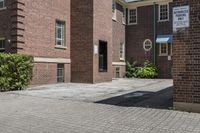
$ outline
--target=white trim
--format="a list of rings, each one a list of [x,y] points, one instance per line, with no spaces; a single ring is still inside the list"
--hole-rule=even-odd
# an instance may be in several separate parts
[[[115,0],[113,0],[112,7],[112,20],[117,21],[117,4]],[[113,4],[115,8],[114,13],[113,11]]]
[[[124,62],[112,62],[112,65],[117,66],[126,66],[126,63]]]
[[[137,12],[137,8],[131,8],[129,9],[128,10],[128,25],[136,25],[138,21],[137,18],[138,20],[137,16],[138,18]],[[130,10],[136,10],[136,22],[134,23],[130,23]]]
[[[34,57],[34,62],[37,63],[59,63],[70,64],[71,63],[71,59],[59,58],[48,58],[38,57]]]
[[[161,3],[160,2],[158,11],[159,15],[158,13],[159,19],[158,17],[158,22],[164,22],[169,21],[169,11],[170,13],[169,9],[170,11],[169,4],[170,3]],[[168,10],[167,8],[168,11],[167,12],[168,18],[165,20],[161,20],[160,17],[161,17],[160,14],[160,6],[162,6],[163,5],[167,5]]]
[[[123,7],[123,13],[122,20],[122,24],[126,25],[126,9],[127,8]]]
[[[168,52],[169,54],[168,49],[168,44],[166,43],[160,43],[159,46],[159,56],[168,56]],[[165,45],[164,44],[166,45],[166,53],[161,53],[161,45]]]

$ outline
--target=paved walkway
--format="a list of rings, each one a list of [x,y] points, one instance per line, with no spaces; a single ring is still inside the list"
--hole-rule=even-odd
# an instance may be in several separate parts
[[[45,90],[27,91],[18,92],[0,93],[0,133],[200,133],[200,114],[183,112],[161,109],[144,108],[131,106],[121,106],[115,105],[101,104],[95,103],[95,98],[91,101],[84,101],[90,97],[89,95],[80,97],[80,99],[75,96],[72,97],[72,100],[61,98],[61,95],[54,94],[47,88],[45,94]],[[101,100],[105,96],[99,94],[97,100]],[[107,96],[114,94],[107,93]],[[113,83],[112,83],[108,83],[111,87]],[[139,96],[141,93],[135,93]],[[126,81],[117,81],[120,82],[128,82]],[[82,85],[83,89],[86,86]],[[92,94],[91,97],[96,97]],[[125,90],[129,92],[132,90]],[[85,85],[88,86],[94,86],[92,85]],[[118,96],[116,93],[113,95]],[[134,87],[132,91],[135,91]],[[41,91],[41,94],[38,92]]]

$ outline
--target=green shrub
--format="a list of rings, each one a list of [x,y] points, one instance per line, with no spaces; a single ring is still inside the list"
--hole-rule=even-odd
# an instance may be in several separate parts
[[[136,67],[137,63],[136,61],[132,63],[128,62],[126,64],[126,71],[127,69],[126,74],[127,79],[128,78],[137,77],[137,65]]]
[[[129,78],[134,78],[132,77],[139,78],[156,78],[158,75],[158,70],[155,65],[149,62],[150,61],[146,61],[145,60],[144,65],[143,67],[137,67],[137,63],[135,62],[132,63],[128,62],[127,61],[127,66],[126,70],[127,68],[126,77]]]
[[[150,79],[155,78],[158,76],[158,70],[155,65],[149,62],[150,61],[145,61],[144,63],[144,67],[142,67],[138,68],[137,73],[137,77],[142,78],[152,78]]]
[[[32,56],[16,54],[8,54],[0,53],[0,91],[8,91],[21,90],[25,88],[29,83],[32,78],[33,59],[33,57]]]

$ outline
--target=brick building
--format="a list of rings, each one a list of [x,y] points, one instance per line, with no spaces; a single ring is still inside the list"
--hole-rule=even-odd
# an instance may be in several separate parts
[[[133,2],[121,0],[114,0],[116,1],[106,0],[99,1],[93,0],[87,0],[83,1],[77,0],[62,0],[58,2],[53,1],[29,0],[0,0],[0,29],[1,51],[23,54],[29,54],[34,56],[34,67],[32,84],[41,84],[61,82],[75,82],[92,83],[110,81],[114,78],[120,78],[125,77],[126,61],[134,60],[142,64],[146,58],[157,63],[160,70],[160,77],[171,78],[171,61],[169,57],[171,54],[171,44],[165,45],[167,42],[163,45],[157,45],[156,40],[159,35],[171,35],[171,0],[161,0],[155,3],[152,1]],[[151,46],[146,52],[143,47],[144,43]],[[161,17],[166,17],[162,20],[157,22]],[[157,51],[163,51],[162,55]],[[154,50],[154,45],[157,50]]]
[[[173,68],[174,90],[174,107],[177,109],[196,112],[200,112],[200,33],[200,1],[198,0],[174,0],[173,4],[176,7],[184,6],[189,8],[189,15],[190,13],[189,22],[189,26],[185,28],[182,28],[174,32],[174,36],[173,49],[174,52],[173,57],[174,62],[173,63]]]

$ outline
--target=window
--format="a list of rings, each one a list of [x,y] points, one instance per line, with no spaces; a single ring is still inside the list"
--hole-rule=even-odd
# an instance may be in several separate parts
[[[159,45],[160,49],[160,56],[168,56],[168,44],[166,43],[162,43]]]
[[[99,72],[107,72],[107,63],[108,65],[107,60],[108,62],[107,55],[107,42],[103,41],[99,41]]]
[[[5,7],[5,1],[4,0],[0,0],[0,9]]]
[[[159,5],[159,21],[165,21],[169,20],[169,5],[167,4],[163,4],[165,5]]]
[[[118,66],[116,69],[116,78],[120,78],[120,68]]]
[[[125,44],[124,43],[120,43],[120,60],[124,60],[125,58]]]
[[[129,19],[128,23],[131,24],[136,24],[137,22],[137,9],[129,9]]]
[[[126,24],[126,8],[123,8],[123,12],[122,23],[125,24]]]
[[[150,39],[146,39],[143,43],[143,47],[145,51],[150,51],[152,48],[152,41]]]
[[[65,22],[61,21],[56,21],[56,45],[59,46],[65,46]]]
[[[58,64],[57,67],[57,82],[60,83],[64,82],[64,64]]]
[[[6,51],[5,50],[5,38],[0,38],[0,52]]]
[[[117,2],[113,1],[112,6],[112,19],[116,20],[116,11],[117,13],[116,7],[116,3]]]

